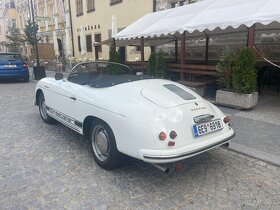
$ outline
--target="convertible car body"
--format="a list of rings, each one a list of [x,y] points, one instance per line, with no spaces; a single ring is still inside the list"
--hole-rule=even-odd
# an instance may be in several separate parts
[[[158,79],[132,71],[125,65],[101,62],[92,62],[79,64],[73,68],[72,72],[64,80],[61,74],[57,73],[55,78],[45,78],[39,81],[36,87],[36,103],[39,107],[39,111],[43,120],[48,123],[58,121],[79,133],[88,136],[91,141],[94,158],[100,166],[106,169],[113,169],[118,165],[123,154],[152,163],[166,163],[178,161],[198,154],[226,143],[235,135],[230,123],[230,118],[226,116],[216,107],[186,87],[170,80]]]

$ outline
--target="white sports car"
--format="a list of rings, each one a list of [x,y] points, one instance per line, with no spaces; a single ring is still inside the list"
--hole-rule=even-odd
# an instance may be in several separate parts
[[[229,142],[229,140],[235,135],[230,123],[230,117],[226,116],[216,107],[185,86],[169,80],[157,79],[147,75],[142,75],[141,72],[133,73],[129,67],[121,64],[105,62],[90,62],[76,65],[66,79],[61,73],[56,73],[55,78],[45,78],[39,81],[35,91],[36,95],[35,104],[39,106],[39,111],[42,118],[46,123],[52,123],[58,121],[79,133],[88,136],[90,140],[94,157],[97,163],[105,169],[113,169],[118,166],[123,154],[155,164],[175,162],[201,153]]]

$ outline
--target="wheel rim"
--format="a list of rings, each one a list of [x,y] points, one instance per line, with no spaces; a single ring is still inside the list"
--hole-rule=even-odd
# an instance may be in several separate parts
[[[40,110],[40,112],[43,118],[46,119],[47,119],[47,109],[44,98],[41,103]]]
[[[92,147],[95,154],[98,159],[103,162],[107,160],[109,155],[110,150],[109,141],[109,137],[107,131],[101,126],[99,125],[95,127],[94,132],[92,136],[91,143],[92,141]]]

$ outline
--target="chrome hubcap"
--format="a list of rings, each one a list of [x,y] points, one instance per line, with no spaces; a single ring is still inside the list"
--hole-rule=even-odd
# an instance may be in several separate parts
[[[92,142],[92,147],[97,158],[101,161],[106,161],[109,155],[109,139],[108,135],[106,131],[103,127],[99,125],[100,126],[96,126],[94,130],[94,133],[91,140]]]
[[[47,119],[47,108],[45,102],[45,100],[43,100],[42,104],[41,102],[40,110],[42,115],[44,119]]]

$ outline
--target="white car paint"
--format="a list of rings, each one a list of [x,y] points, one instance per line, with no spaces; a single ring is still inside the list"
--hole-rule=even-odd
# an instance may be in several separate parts
[[[114,134],[118,150],[123,153],[147,162],[156,163],[165,163],[172,162],[187,158],[221,145],[227,142],[234,136],[234,132],[230,125],[223,123],[223,129],[200,137],[194,137],[192,128],[195,123],[193,118],[200,115],[209,114],[214,115],[214,119],[223,119],[225,116],[217,107],[207,101],[191,90],[184,86],[172,81],[159,79],[149,79],[125,83],[109,87],[101,88],[96,88],[85,85],[75,84],[64,79],[58,81],[53,78],[44,78],[37,83],[36,92],[40,89],[44,93],[47,106],[68,117],[62,119],[55,114],[49,111],[48,114],[54,118],[83,135],[82,125],[87,116],[93,116],[101,119],[107,123],[111,128]],[[185,100],[164,87],[162,87],[167,84],[172,84],[177,86],[196,97],[192,100]],[[165,132],[169,135],[172,130],[176,131],[177,135],[174,141],[176,146],[168,146],[168,142],[171,140],[169,136],[165,141],[160,141],[159,136],[160,132]],[[75,125],[75,121],[82,124],[81,126]],[[71,99],[70,97],[77,99],[75,100]]]

